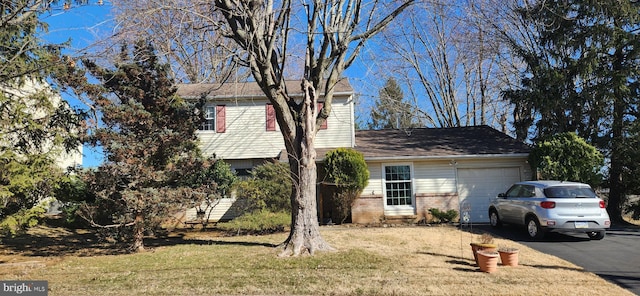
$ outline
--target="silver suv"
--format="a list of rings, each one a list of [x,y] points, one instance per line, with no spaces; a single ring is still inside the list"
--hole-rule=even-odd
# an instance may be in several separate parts
[[[528,235],[534,239],[541,239],[546,232],[585,232],[591,239],[600,240],[605,237],[605,229],[610,228],[610,219],[605,207],[605,202],[599,198],[590,186],[582,183],[558,181],[526,181],[514,184],[506,193],[499,194],[497,198],[492,201],[488,209],[489,213],[490,223],[493,227],[499,227],[504,223],[522,225],[526,226]]]

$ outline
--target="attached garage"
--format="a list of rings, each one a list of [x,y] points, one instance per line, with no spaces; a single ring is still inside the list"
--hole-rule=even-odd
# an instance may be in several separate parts
[[[461,221],[472,223],[489,223],[487,211],[490,201],[500,193],[505,192],[512,184],[523,180],[521,167],[500,167],[498,168],[461,168],[457,170],[458,186],[458,193],[460,204],[460,216],[462,220],[466,216],[464,212],[468,212],[469,221]]]
[[[499,131],[487,126],[473,126],[469,127],[398,130],[380,130],[356,131],[356,144],[354,148],[363,154],[370,171],[370,179],[369,184],[354,205],[351,212],[353,223],[367,224],[386,223],[393,221],[415,222],[422,221],[430,216],[429,209],[434,208],[446,211],[452,209],[462,212],[468,211],[469,223],[488,223],[487,210],[489,203],[498,193],[503,192],[513,183],[531,178],[531,171],[527,159],[531,147]],[[392,172],[403,169],[401,184]],[[323,151],[317,155],[324,155]]]

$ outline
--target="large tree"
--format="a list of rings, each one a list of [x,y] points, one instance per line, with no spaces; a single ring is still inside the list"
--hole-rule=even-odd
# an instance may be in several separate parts
[[[137,42],[132,50],[123,47],[120,61],[111,69],[103,68],[88,60],[83,61],[89,72],[102,83],[97,86],[84,85],[87,93],[102,115],[102,125],[91,132],[90,143],[103,146],[107,160],[95,170],[87,173],[87,184],[96,197],[96,203],[84,207],[84,215],[95,227],[119,229],[131,235],[131,249],[137,251],[145,250],[143,238],[147,231],[151,231],[172,211],[201,203],[205,197],[215,194],[216,185],[213,181],[217,169],[199,154],[196,131],[202,121],[202,114],[198,114],[199,107],[182,99],[175,94],[177,89],[168,75],[168,65],[159,63],[152,46],[144,42]],[[97,220],[98,216],[107,213],[109,219]]]
[[[317,130],[330,114],[335,85],[342,77],[344,70],[352,64],[367,40],[380,31],[404,10],[412,4],[414,0],[400,1],[318,0],[299,3],[287,0],[279,1],[214,0],[215,7],[225,20],[219,28],[245,51],[240,58],[249,68],[253,78],[273,105],[287,151],[293,184],[291,193],[292,213],[291,231],[284,244],[285,248],[283,254],[299,255],[307,251],[312,254],[317,251],[334,249],[320,236],[316,200],[316,153],[314,143]],[[297,58],[304,66],[302,75],[296,78],[300,80],[300,89],[286,89],[287,69],[291,69]],[[294,56],[296,48],[305,50],[302,56]],[[322,95],[324,105],[319,111],[318,102]],[[294,96],[301,93],[303,97]]]
[[[382,54],[385,58],[375,62],[381,64],[381,71],[386,75],[393,75],[406,91],[408,101],[413,103],[421,120],[428,126],[439,127],[447,127],[477,125],[490,125],[506,131],[508,103],[500,97],[500,89],[505,83],[503,76],[510,75],[500,54],[499,40],[491,37],[490,28],[481,11],[486,6],[497,5],[490,0],[454,1],[423,1],[412,8],[412,13],[406,18],[393,24],[393,29],[386,31],[380,45]]]
[[[44,197],[51,196],[56,183],[63,172],[55,166],[55,160],[65,152],[78,148],[80,143],[82,116],[81,112],[74,110],[60,98],[53,77],[57,72],[66,67],[61,52],[63,45],[57,44],[48,44],[39,38],[40,34],[47,31],[47,25],[39,20],[40,15],[52,9],[58,1],[19,0],[19,1],[0,1],[0,214],[2,218],[33,206]]]
[[[613,221],[622,222],[622,208],[626,194],[631,188],[633,177],[624,173],[634,166],[634,160],[628,157],[630,151],[627,143],[634,134],[631,129],[638,119],[638,102],[640,91],[640,70],[637,66],[640,62],[640,3],[633,1],[561,1],[522,2],[516,11],[525,34],[516,35],[506,30],[503,36],[509,41],[515,55],[522,59],[527,68],[523,73],[520,87],[507,90],[504,95],[515,105],[514,117],[517,137],[525,140],[532,132],[534,140],[562,132],[575,132],[602,151],[608,160],[608,184],[610,191],[608,210]]]

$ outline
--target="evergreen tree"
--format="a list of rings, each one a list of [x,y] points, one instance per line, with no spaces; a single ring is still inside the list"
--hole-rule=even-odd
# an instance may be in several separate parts
[[[54,1],[16,0],[18,1],[0,1],[0,219],[25,211],[44,198],[52,195],[57,183],[63,175],[62,170],[55,165],[55,159],[63,152],[75,149],[79,146],[82,133],[81,123],[83,116],[81,112],[73,109],[60,98],[50,79],[69,65],[63,62],[61,49],[64,45],[46,43],[38,38],[38,34],[46,32],[47,26],[38,19],[39,15],[50,9]],[[33,225],[33,220],[29,219],[28,225]],[[13,217],[15,221],[24,220]]]
[[[625,171],[634,165],[626,144],[634,134],[629,131],[638,118],[638,102],[640,91],[640,70],[637,66],[640,62],[640,3],[633,1],[619,1],[611,0],[601,1],[556,0],[537,2],[530,6],[523,6],[519,11],[519,15],[530,33],[531,39],[526,42],[518,42],[516,38],[510,38],[514,51],[527,65],[520,88],[507,90],[504,94],[515,105],[514,124],[519,139],[526,139],[531,131],[535,133],[534,140],[564,132],[575,132],[602,151],[609,160],[608,175],[608,184],[610,191],[608,210],[613,221],[622,222],[622,208],[626,194],[630,192],[633,176],[625,177]]]
[[[400,129],[420,127],[420,124],[414,120],[414,113],[415,108],[410,104],[404,101],[404,95],[400,87],[394,78],[389,78],[386,82],[384,87],[379,92],[379,97],[371,111],[371,121],[368,125],[369,129]]]
[[[197,144],[196,130],[202,121],[201,113],[196,112],[199,108],[175,95],[176,89],[168,75],[168,66],[159,64],[152,46],[139,41],[130,52],[126,46],[122,49],[121,62],[117,63],[114,70],[102,68],[91,61],[82,61],[88,69],[102,84],[104,95],[98,95],[92,98],[102,115],[104,126],[94,131],[90,138],[91,143],[103,146],[107,159],[98,169],[87,174],[87,183],[98,199],[92,207],[85,207],[85,215],[94,226],[117,229],[119,234],[125,233],[132,243],[131,248],[137,251],[144,250],[143,238],[146,232],[154,230],[171,211],[195,205],[216,192],[216,185],[213,180],[220,169],[201,157]],[[106,218],[102,215],[102,221],[97,220],[104,211],[110,214]],[[105,221],[112,225],[101,225]]]

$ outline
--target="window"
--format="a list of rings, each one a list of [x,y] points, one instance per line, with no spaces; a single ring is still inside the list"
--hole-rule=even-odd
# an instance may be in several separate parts
[[[506,197],[518,198],[525,197],[535,197],[535,187],[530,185],[515,185],[511,188],[510,188],[506,194]]]
[[[215,106],[205,106],[203,111],[205,120],[202,124],[200,128],[200,130],[209,131],[214,131],[215,129],[215,116],[216,110]]]
[[[206,131],[214,131],[219,133],[223,133],[226,131],[226,127],[225,123],[226,119],[226,110],[225,105],[214,105],[210,106],[204,106],[203,111],[205,120],[202,124],[199,130]]]
[[[386,204],[388,206],[393,206],[412,205],[412,192],[411,169],[410,165],[397,165],[393,166],[384,166],[385,182]]]

